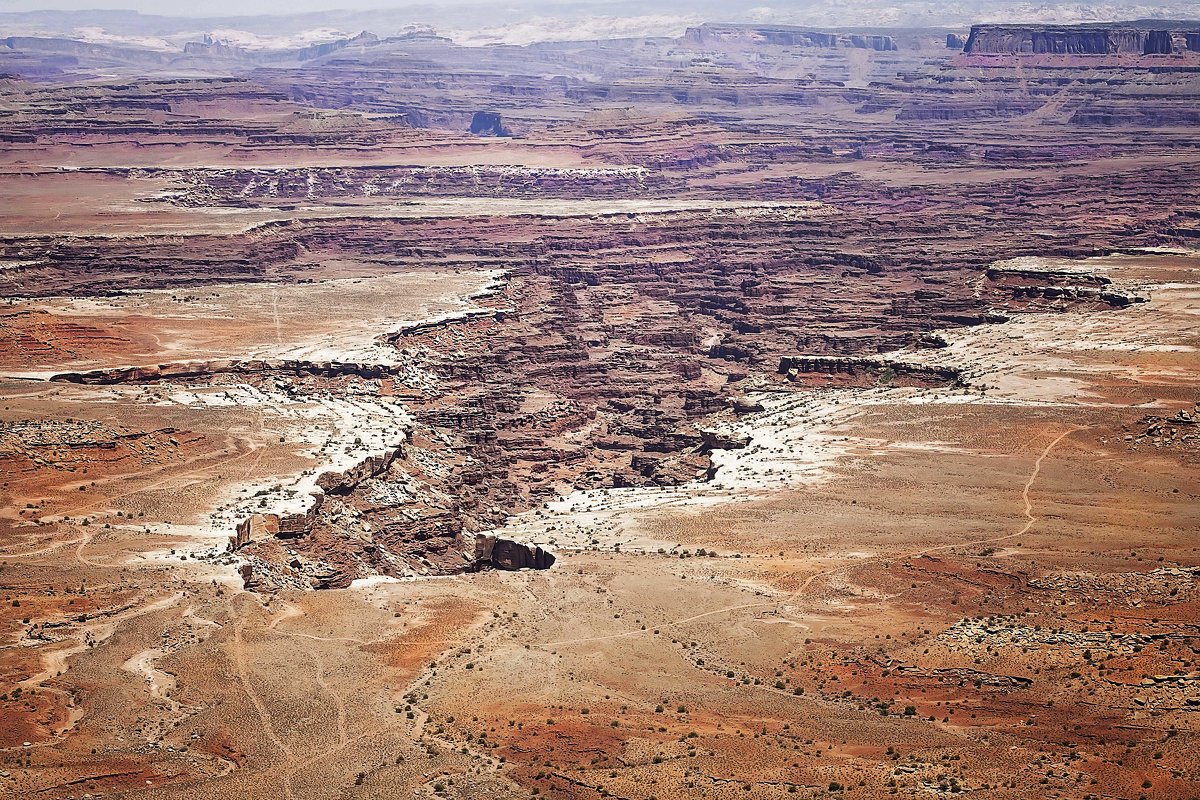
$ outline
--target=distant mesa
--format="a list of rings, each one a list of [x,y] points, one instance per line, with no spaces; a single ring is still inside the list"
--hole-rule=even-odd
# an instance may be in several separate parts
[[[1139,21],[1102,24],[1056,25],[1020,25],[986,24],[974,25],[963,49],[967,54],[1043,54],[1066,55],[1167,55],[1200,51],[1200,21],[1139,20]]]
[[[831,48],[854,48],[881,51],[896,51],[898,47],[890,35],[826,32],[814,31],[800,27],[776,25],[772,26],[706,23],[686,30],[683,40],[699,44],[710,44],[743,41],[750,44]]]
[[[946,45],[947,49],[963,50],[967,41],[967,37],[957,33],[948,33],[946,37]]]
[[[242,59],[270,61],[294,61],[301,62],[320,58],[350,47],[371,47],[379,44],[381,40],[375,34],[365,31],[351,38],[344,38],[329,42],[317,43],[294,49],[269,50],[261,51],[225,42],[206,33],[200,41],[187,42],[184,46],[184,55],[228,59]]]
[[[190,56],[202,56],[228,58],[245,58],[248,54],[244,48],[222,42],[213,39],[212,35],[204,34],[202,41],[184,43],[184,54]]]
[[[506,137],[511,135],[510,131],[504,127],[500,113],[487,111],[476,111],[473,116],[470,126],[470,133],[483,136],[491,136]]]

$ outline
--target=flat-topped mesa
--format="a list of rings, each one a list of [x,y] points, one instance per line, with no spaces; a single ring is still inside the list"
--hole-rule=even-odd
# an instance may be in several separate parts
[[[1138,21],[1106,24],[1051,25],[1037,24],[983,24],[974,26],[962,50],[967,54],[1127,55],[1166,55],[1189,52],[1200,52],[1200,21],[1142,20]]]
[[[259,203],[277,203],[281,198],[312,200],[318,198],[351,197],[467,196],[588,198],[597,195],[639,197],[649,190],[669,187],[668,178],[660,172],[637,166],[586,167],[582,168],[510,165],[454,165],[380,166],[257,169],[183,170],[164,173],[184,187],[173,202],[190,207],[202,207],[214,204],[250,208]]]
[[[814,375],[837,379],[838,385],[871,386],[896,386],[929,388],[934,387],[960,387],[965,385],[961,373],[955,368],[906,363],[888,359],[857,358],[808,355],[783,356],[779,362],[778,373],[787,376],[789,381],[806,385],[812,382],[804,377]]]
[[[1003,303],[1007,300],[1025,301],[1034,300],[1043,300],[1056,302],[1067,301],[1074,303],[1097,303],[1116,308],[1122,308],[1135,303],[1146,303],[1149,298],[1132,293],[1116,291],[1112,286],[1112,280],[1102,275],[1065,271],[1034,269],[1025,269],[1020,267],[995,265],[988,268],[985,275],[998,300]],[[1037,310],[1027,306],[1025,310]]]
[[[814,31],[796,26],[706,23],[697,27],[688,28],[683,37],[685,41],[698,44],[721,43],[741,41],[751,44],[832,48],[846,48],[869,49],[877,51],[896,51],[898,47],[891,36],[877,34],[826,32]]]
[[[222,374],[245,375],[279,371],[325,377],[357,377],[365,379],[377,379],[397,374],[401,368],[391,365],[333,361],[315,361],[288,359],[279,360],[249,359],[251,360],[177,362],[139,367],[127,367],[55,374],[49,381],[95,385],[107,385],[187,380]]]

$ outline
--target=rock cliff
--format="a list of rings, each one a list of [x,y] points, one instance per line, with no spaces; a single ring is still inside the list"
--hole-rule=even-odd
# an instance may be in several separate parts
[[[821,32],[792,26],[774,25],[770,26],[708,23],[696,27],[688,28],[684,36],[684,40],[697,44],[740,42],[772,45],[829,48],[855,48],[882,51],[894,51],[898,49],[896,42],[890,35],[828,32]]]
[[[1149,21],[1103,25],[994,25],[990,24],[973,26],[963,52],[970,54],[1043,54],[1066,55],[1162,55],[1194,50],[1193,44],[1200,35],[1200,22]]]
[[[511,135],[509,130],[503,124],[501,114],[493,111],[477,111],[473,115],[469,129],[470,133],[477,135],[494,136],[502,137]]]
[[[475,564],[477,568],[489,567],[506,570],[531,569],[548,569],[556,560],[553,554],[537,546],[531,546],[492,535],[481,535],[476,536],[475,549]]]

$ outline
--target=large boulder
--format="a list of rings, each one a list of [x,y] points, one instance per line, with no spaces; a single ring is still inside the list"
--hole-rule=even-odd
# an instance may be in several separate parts
[[[476,111],[473,116],[470,127],[470,133],[477,135],[505,137],[510,135],[510,131],[504,127],[500,113],[488,111]]]
[[[548,569],[556,560],[554,555],[538,546],[531,546],[510,540],[488,535],[481,534],[476,536],[476,565],[481,568],[491,567],[507,570],[532,569]]]

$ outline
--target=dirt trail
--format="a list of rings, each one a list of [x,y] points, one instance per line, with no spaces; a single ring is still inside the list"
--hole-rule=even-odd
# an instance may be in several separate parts
[[[900,559],[914,558],[930,553],[961,547],[970,547],[1008,540],[1026,534],[1039,519],[1032,514],[1033,508],[1030,492],[1040,473],[1043,462],[1058,444],[1071,434],[1084,428],[1082,426],[1074,426],[1059,435],[1048,444],[1036,459],[1022,490],[1024,509],[1023,513],[1027,520],[1020,530],[1002,536],[964,542],[957,542],[923,549],[900,555]],[[780,605],[793,602],[803,596],[817,578],[829,578],[852,567],[859,567],[866,561],[812,573],[798,589],[782,601],[771,601],[740,604],[723,607],[687,617],[658,624],[652,627],[660,629],[682,625],[702,619],[741,610],[756,608],[776,608]],[[539,647],[552,647],[620,639],[651,634],[651,629],[637,629],[609,635],[579,638],[542,643]],[[891,555],[887,559],[894,560],[898,557]],[[885,557],[877,556],[870,561],[881,559]]]
[[[1084,426],[1075,426],[1061,434],[1051,442],[1047,446],[1035,462],[1034,468],[1023,487],[1022,496],[1025,507],[1024,512],[1028,520],[1025,526],[1019,531],[1009,536],[1019,536],[1027,532],[1037,520],[1032,514],[1033,505],[1030,496],[1030,492],[1039,474],[1044,460],[1060,442],[1073,432],[1084,429]]]
[[[1022,489],[1022,498],[1024,505],[1023,513],[1027,520],[1021,529],[1012,533],[997,537],[982,539],[964,543],[955,543],[935,547],[927,548],[905,555],[904,558],[911,558],[960,546],[974,546],[997,543],[1018,537],[1028,532],[1039,519],[1032,514],[1033,506],[1030,496],[1030,492],[1040,473],[1043,461],[1059,443],[1072,433],[1086,429],[1086,426],[1072,426],[1050,442],[1036,459],[1033,467]]]
[[[316,667],[316,680],[318,684],[331,698],[336,710],[337,726],[340,746],[344,747],[348,743],[349,739],[347,732],[347,714],[344,701],[341,696],[326,680],[324,664],[319,652],[315,650],[310,651]]]
[[[282,772],[281,787],[286,798],[296,797],[292,784],[299,773],[343,751],[352,744],[387,731],[390,726],[386,724],[376,725],[351,736],[347,709],[343,698],[328,681],[323,660],[318,650],[312,649],[308,651],[316,666],[315,682],[330,697],[336,711],[337,743],[307,756],[299,756],[282,742],[275,730],[272,718],[258,694],[251,685],[241,633],[241,623],[235,629],[233,654],[243,686],[258,713],[264,732],[284,757],[272,767],[272,772]],[[306,617],[305,612],[294,604],[284,601],[282,610],[267,624],[266,629],[278,635],[315,641],[369,643],[365,641],[348,637],[325,637],[293,631],[279,630],[278,626],[287,620]]]
[[[247,662],[242,634],[244,623],[240,621],[235,625],[231,653],[244,690],[254,706],[259,717],[264,732],[275,747],[282,753],[289,763],[292,758],[292,752],[279,738],[275,731],[269,711],[259,695],[253,687]],[[290,787],[284,787],[288,789],[287,794],[291,798]]]
[[[24,559],[46,554],[62,548],[82,542],[84,538],[78,539],[62,540],[36,550],[19,553],[11,553],[0,549],[0,557],[7,559]],[[44,541],[53,538],[48,536]]]
[[[284,602],[284,610],[267,625],[268,629],[282,635],[316,641],[331,642],[347,642],[366,645],[382,641],[383,637],[373,640],[364,640],[352,637],[332,636],[328,637],[294,631],[278,630],[276,626],[289,619],[298,618],[306,616],[304,611],[291,603]]]
[[[300,608],[289,602],[282,601],[283,610],[268,623],[267,628],[273,630],[282,622],[290,618],[301,617],[305,615]]]
[[[175,686],[175,680],[171,675],[156,666],[157,660],[165,655],[166,651],[159,648],[148,648],[134,654],[122,664],[122,669],[145,680],[151,698],[165,700],[169,700],[168,694]]]
[[[78,642],[68,647],[43,651],[41,655],[43,662],[43,671],[29,677],[17,684],[27,689],[40,687],[46,681],[67,670],[69,657],[88,649],[88,642],[102,641],[111,637],[119,624],[127,620],[168,608],[180,601],[184,596],[182,592],[178,592],[146,605],[126,611],[81,627],[77,634]]]
[[[111,637],[119,624],[127,620],[168,608],[179,602],[185,596],[181,591],[144,606],[130,609],[95,622],[91,625],[81,626],[75,635],[76,643],[54,649],[49,646],[39,647],[39,655],[42,661],[43,670],[17,683],[23,689],[34,689],[63,697],[70,711],[66,724],[55,731],[53,737],[33,745],[37,747],[56,746],[62,736],[74,727],[83,716],[83,711],[74,705],[74,700],[68,692],[45,684],[49,681],[68,671],[70,658]]]

